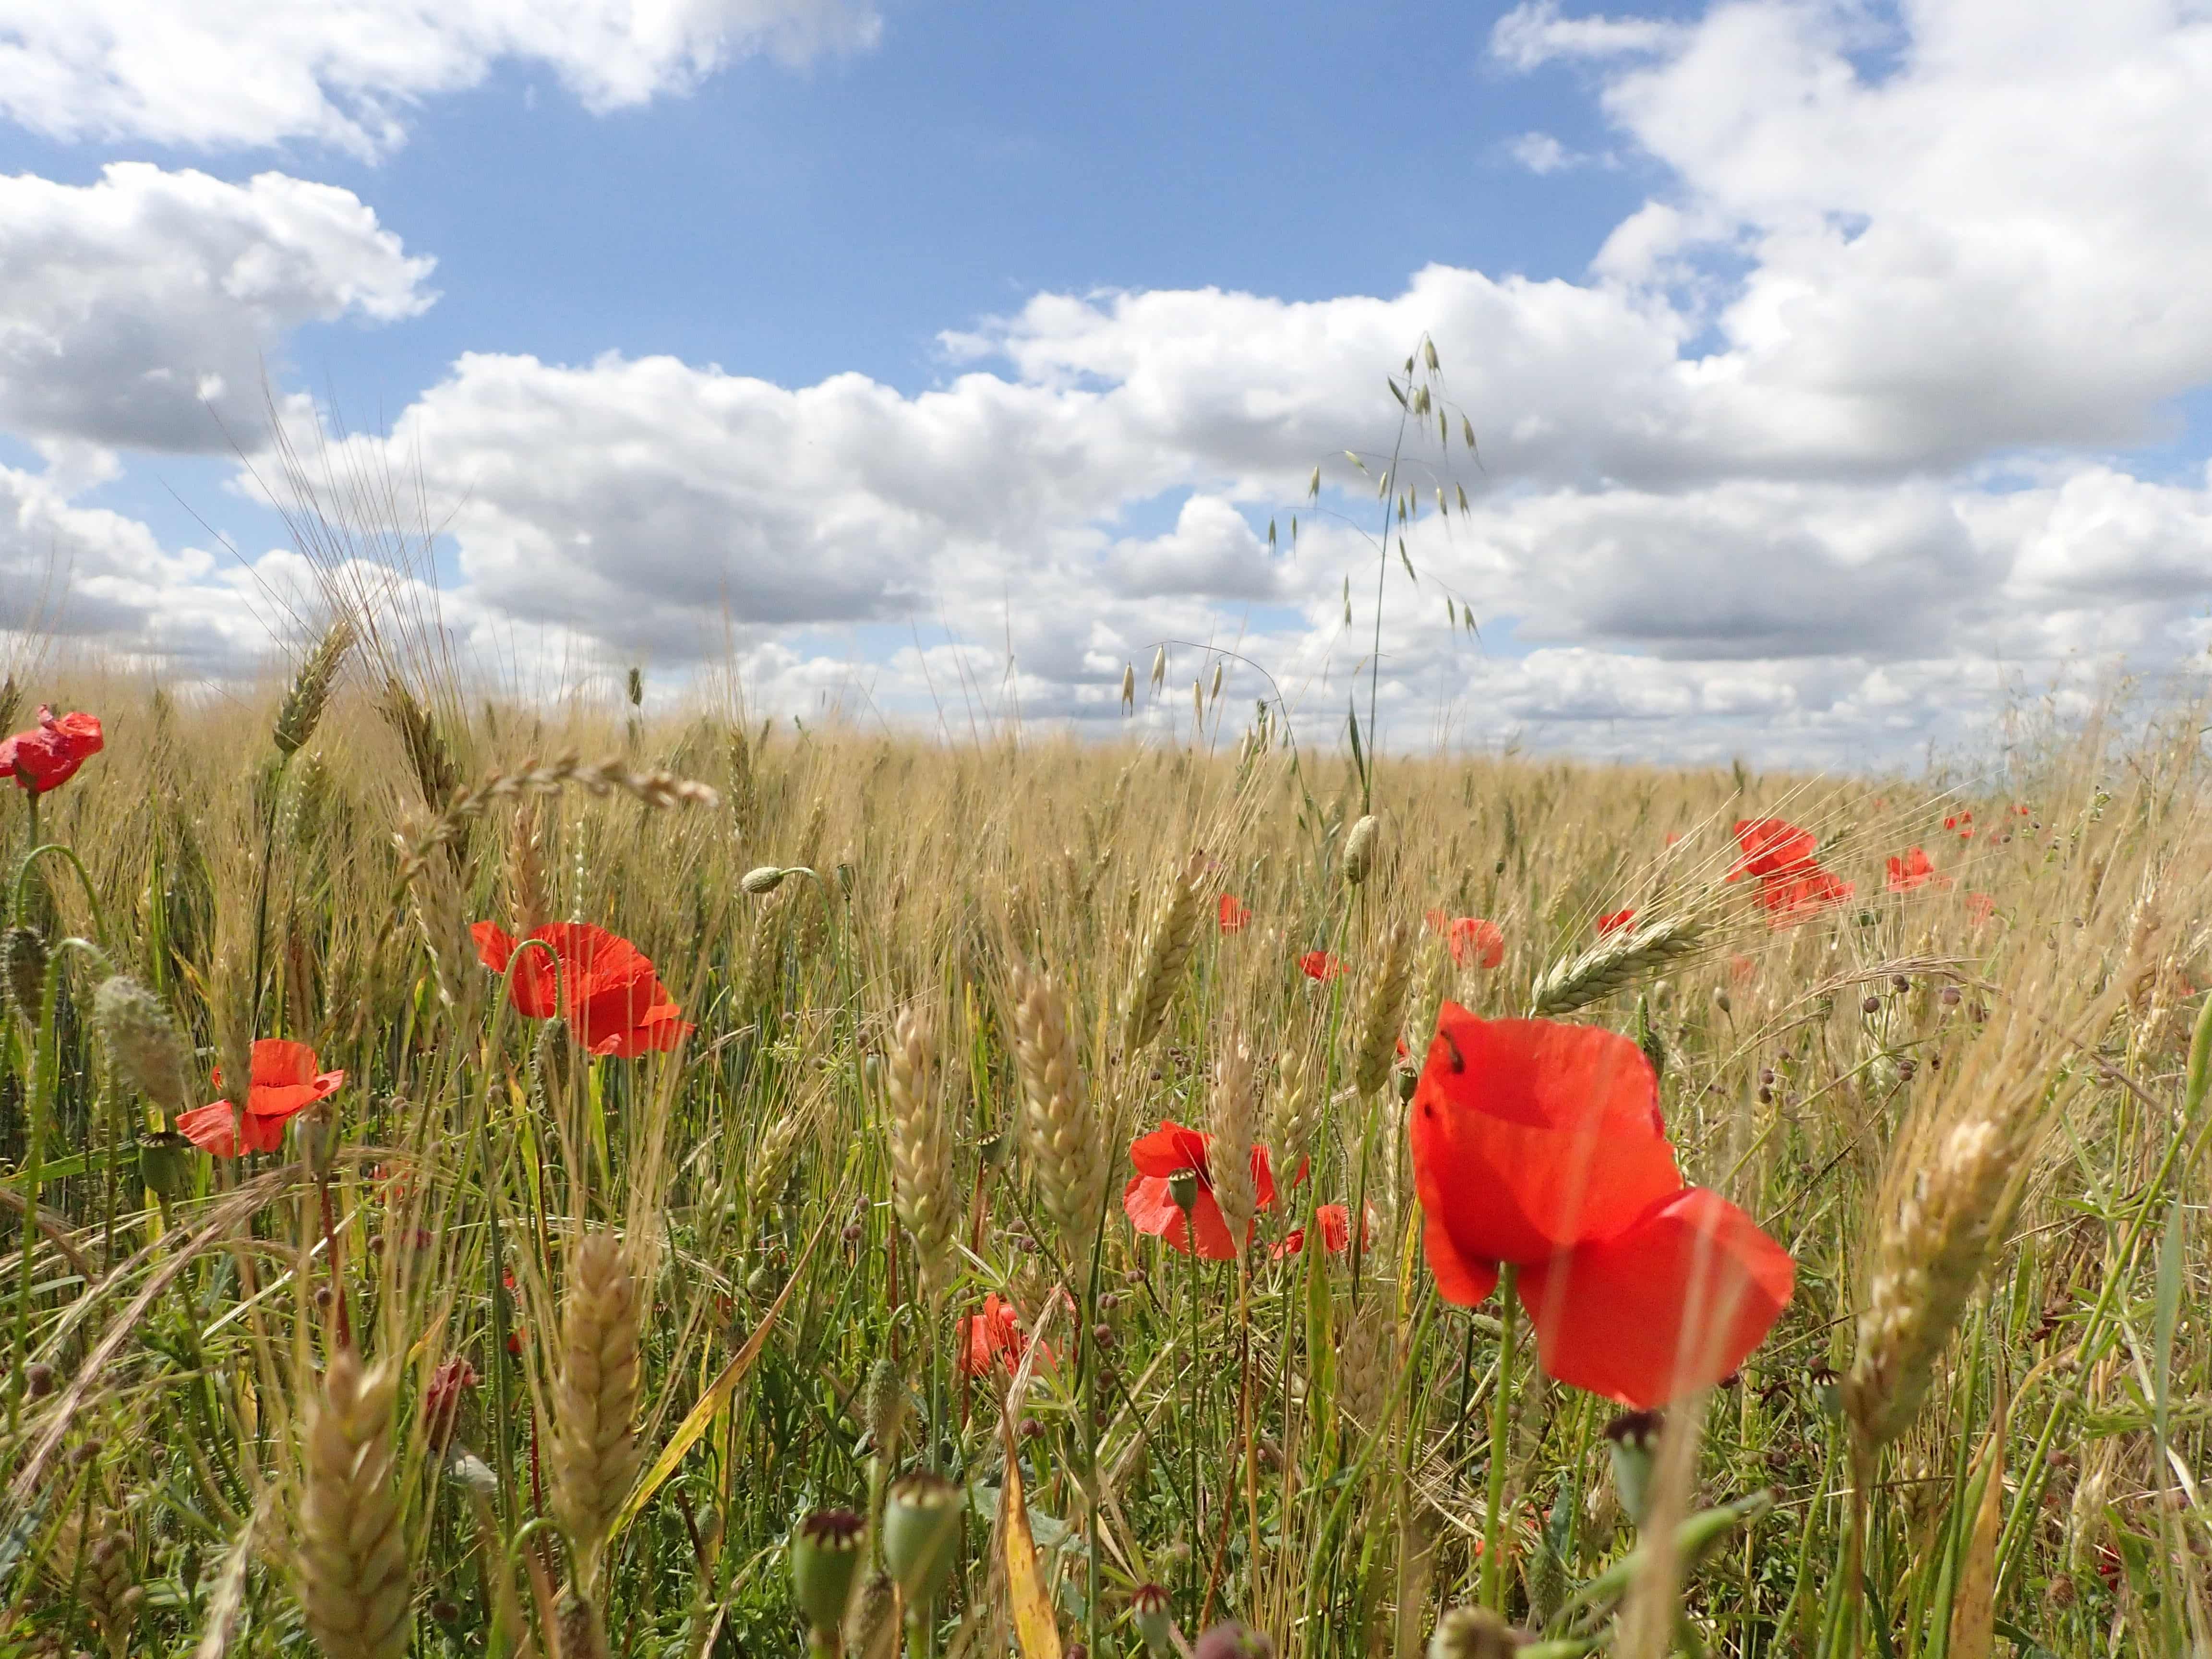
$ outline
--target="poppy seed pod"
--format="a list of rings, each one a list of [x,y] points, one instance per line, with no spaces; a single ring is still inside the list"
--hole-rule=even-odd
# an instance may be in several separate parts
[[[1197,1172],[1190,1168],[1176,1170],[1168,1177],[1169,1192],[1175,1206],[1187,1216],[1195,1208],[1200,1185]]]
[[[792,872],[786,868],[774,866],[761,866],[750,870],[741,878],[740,885],[743,891],[752,896],[763,896],[775,890]]]
[[[1345,842],[1342,856],[1343,876],[1348,884],[1357,886],[1364,881],[1370,872],[1379,823],[1373,814],[1367,814],[1354,823]]]
[[[173,1130],[141,1136],[137,1143],[141,1184],[164,1200],[173,1201],[185,1194],[191,1184],[193,1145],[187,1137]]]
[[[1637,1411],[1618,1416],[1607,1425],[1604,1432],[1608,1441],[1614,1480],[1622,1506],[1632,1524],[1640,1527],[1644,1522],[1659,1437],[1664,1425],[1663,1415],[1656,1411]]]
[[[818,1644],[825,1639],[823,1633],[836,1632],[843,1620],[863,1554],[864,1520],[848,1510],[830,1510],[813,1512],[802,1519],[793,1532],[788,1554],[794,1597]]]
[[[939,1474],[921,1470],[901,1477],[890,1486],[884,1507],[882,1545],[884,1561],[899,1588],[912,1620],[924,1617],[950,1571],[960,1529],[961,1489]]]
[[[40,935],[30,927],[14,926],[0,935],[0,970],[4,972],[9,999],[26,1020],[35,1024],[40,1018],[48,956],[46,945]]]
[[[1498,1614],[1486,1607],[1462,1606],[1450,1609],[1438,1620],[1427,1648],[1428,1659],[1505,1659],[1520,1645],[1513,1632]]]
[[[1133,1593],[1131,1600],[1132,1616],[1152,1659],[1169,1659],[1173,1651],[1173,1622],[1169,1594],[1158,1583],[1148,1583],[1139,1586]]]

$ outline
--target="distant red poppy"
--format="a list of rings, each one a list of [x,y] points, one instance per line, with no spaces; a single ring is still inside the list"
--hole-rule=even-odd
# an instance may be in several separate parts
[[[1350,1247],[1349,1206],[1339,1204],[1319,1205],[1316,1212],[1325,1253],[1340,1255]],[[1279,1260],[1304,1250],[1308,1231],[1303,1227],[1294,1229],[1270,1251],[1271,1260]],[[1372,1233],[1372,1216],[1363,1231],[1363,1246]]]
[[[1124,1209],[1139,1231],[1164,1238],[1170,1246],[1186,1254],[1191,1253],[1190,1230],[1171,1193],[1171,1177],[1188,1170],[1197,1176],[1197,1187],[1190,1218],[1197,1232],[1197,1255],[1209,1260],[1231,1260],[1240,1251],[1216,1199],[1208,1161],[1213,1137],[1170,1121],[1133,1143],[1131,1157],[1138,1173],[1125,1188]],[[1277,1194],[1267,1148],[1255,1145],[1250,1154],[1250,1168],[1260,1210],[1271,1209]]]
[[[1680,843],[1684,838],[1683,832],[1677,830],[1670,830],[1666,833],[1664,839],[1664,846],[1670,849]]]
[[[550,945],[558,963],[558,972],[542,951],[525,951],[511,980],[513,1005],[525,1016],[538,1019],[565,1012],[579,1040],[590,1054],[632,1058],[648,1051],[672,1049],[693,1030],[655,975],[652,962],[628,939],[587,923],[551,923],[537,928],[526,938]],[[483,963],[495,973],[504,972],[516,955],[517,942],[495,923],[480,921],[471,929]]]
[[[1944,887],[1950,885],[1951,878],[1937,872],[1923,848],[1916,845],[1901,856],[1891,855],[1887,861],[1887,884],[1889,891],[1898,892],[1911,890],[1931,883]]]
[[[1989,921],[1994,915],[1996,902],[1990,894],[1980,892],[1969,892],[1966,896],[1966,908],[1970,921],[1978,927]]]
[[[1494,1289],[1501,1263],[1516,1263],[1545,1370],[1557,1380],[1645,1409],[1729,1376],[1764,1338],[1791,1295],[1792,1261],[1744,1212],[1709,1190],[1684,1186],[1666,1139],[1651,1065],[1631,1040],[1601,1028],[1534,1020],[1483,1021],[1447,1001],[1413,1098],[1410,1135],[1426,1257],[1446,1300],[1473,1307]]]
[[[1298,960],[1300,969],[1310,979],[1323,981],[1339,976],[1346,971],[1346,965],[1338,958],[1325,951],[1316,950],[1304,954]]]
[[[1600,916],[1596,925],[1600,936],[1609,934],[1632,924],[1637,913],[1634,908],[1631,907]]]
[[[294,1117],[343,1085],[344,1071],[319,1072],[316,1053],[302,1042],[265,1038],[252,1043],[247,1102],[242,1121],[245,1151],[273,1152],[281,1146],[285,1125]],[[197,1146],[217,1157],[228,1158],[238,1155],[236,1115],[232,1101],[226,1098],[179,1115],[178,1128]],[[216,1086],[223,1086],[220,1068],[213,1075]]]
[[[1822,910],[1847,902],[1856,894],[1855,884],[1838,878],[1818,865],[1792,876],[1764,878],[1759,887],[1759,902],[1768,915],[1770,927],[1790,927],[1810,919]]]
[[[1427,918],[1432,929],[1443,936],[1455,963],[1464,968],[1471,963],[1489,970],[1502,965],[1505,951],[1505,939],[1501,928],[1490,920],[1469,916],[1447,918],[1443,910],[1429,911]]]
[[[473,1367],[465,1357],[453,1356],[441,1362],[434,1370],[423,1394],[422,1410],[424,1425],[433,1441],[442,1442],[451,1437],[465,1393],[477,1387],[479,1379]]]
[[[955,1340],[958,1368],[965,1376],[982,1376],[999,1367],[1010,1372],[1019,1364],[1027,1341],[1013,1305],[994,1292],[987,1295],[981,1312],[956,1321]],[[1039,1366],[1050,1367],[1054,1360],[1048,1346],[1039,1346]]]
[[[104,747],[104,735],[100,720],[88,713],[73,712],[57,717],[49,705],[40,705],[35,727],[0,740],[0,776],[13,777],[19,787],[35,794],[56,788],[73,776],[85,761]]]
[[[1730,955],[1728,966],[1731,981],[1739,985],[1747,984],[1756,977],[1759,970],[1759,964],[1756,959],[1749,955],[1738,953]]]
[[[1748,876],[1760,878],[1792,876],[1816,867],[1816,839],[1812,833],[1781,818],[1739,819],[1733,827],[1744,857],[1728,872],[1727,880],[1735,881]]]
[[[1224,892],[1219,896],[1218,910],[1219,930],[1224,933],[1235,933],[1243,931],[1249,922],[1252,914],[1236,896]]]

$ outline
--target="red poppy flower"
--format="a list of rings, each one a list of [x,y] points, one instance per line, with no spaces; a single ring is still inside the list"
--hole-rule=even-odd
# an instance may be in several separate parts
[[[479,1379],[472,1365],[463,1357],[453,1356],[441,1362],[434,1370],[423,1395],[423,1422],[432,1439],[441,1442],[450,1437],[456,1422],[464,1393],[477,1387]]]
[[[1349,1206],[1339,1204],[1319,1205],[1316,1212],[1325,1253],[1340,1255],[1350,1247]],[[1302,1227],[1293,1230],[1269,1252],[1271,1260],[1279,1260],[1304,1250],[1308,1231]],[[1363,1245],[1371,1235],[1372,1216],[1363,1229]]]
[[[1197,1176],[1197,1188],[1190,1219],[1195,1224],[1198,1255],[1209,1260],[1231,1260],[1239,1251],[1214,1194],[1209,1162],[1212,1136],[1170,1121],[1133,1143],[1131,1157],[1138,1173],[1124,1189],[1124,1209],[1139,1231],[1164,1238],[1174,1249],[1191,1254],[1189,1228],[1171,1193],[1170,1178],[1187,1170]],[[1250,1154],[1250,1168],[1260,1210],[1271,1209],[1277,1194],[1267,1148],[1255,1144]]]
[[[1224,933],[1242,932],[1248,925],[1252,914],[1236,896],[1224,892],[1219,896],[1218,910],[1219,929]]]
[[[1816,839],[1812,833],[1780,818],[1737,820],[1734,827],[1743,856],[1725,878],[1731,882],[1747,876],[1762,878],[1794,876],[1815,867]]]
[[[343,1070],[319,1073],[316,1053],[304,1043],[266,1038],[252,1044],[248,1097],[243,1118],[244,1149],[254,1152],[274,1152],[281,1145],[284,1127],[290,1119],[335,1091],[346,1080]],[[224,1099],[179,1115],[177,1127],[196,1145],[219,1158],[237,1156],[235,1115],[232,1101]],[[213,1076],[218,1088],[223,1082],[219,1068]]]
[[[1996,902],[1990,895],[1980,892],[1969,892],[1966,896],[1966,908],[1970,920],[1977,927],[1990,920],[1996,908]]]
[[[1310,978],[1317,981],[1323,981],[1339,976],[1347,970],[1341,961],[1328,952],[1317,950],[1307,952],[1298,959],[1301,970]]]
[[[1455,963],[1463,968],[1471,963],[1486,969],[1493,969],[1502,965],[1505,952],[1505,939],[1501,928],[1490,920],[1474,917],[1461,917],[1451,920],[1444,931],[1448,946]]]
[[[1637,913],[1632,906],[1601,916],[1597,921],[1597,931],[1601,936],[1609,934],[1631,924]]]
[[[955,1340],[958,1367],[962,1373],[971,1376],[987,1375],[996,1366],[1011,1372],[1019,1363],[1027,1341],[1012,1304],[994,1292],[987,1295],[981,1312],[956,1321]],[[1049,1347],[1039,1346],[1039,1364],[1049,1368],[1054,1362]]]
[[[539,927],[526,937],[550,945],[558,963],[558,970],[541,950],[524,952],[511,978],[513,1005],[527,1018],[545,1018],[563,1012],[588,1053],[632,1058],[647,1051],[672,1049],[692,1029],[655,975],[652,962],[628,939],[587,923],[552,923]],[[517,942],[493,922],[479,922],[471,929],[482,960],[495,973],[505,971],[517,951]]]
[[[1729,958],[1729,972],[1731,981],[1740,985],[1747,984],[1756,977],[1759,970],[1759,964],[1754,957],[1736,952]]]
[[[1762,879],[1759,890],[1760,904],[1767,911],[1770,927],[1790,927],[1810,919],[1823,909],[1848,902],[1855,894],[1855,884],[1842,880],[1816,865],[1807,871],[1788,877],[1771,877]]]
[[[1677,830],[1670,830],[1666,833],[1663,845],[1670,849],[1680,843],[1684,838],[1683,832]]]
[[[1951,878],[1938,872],[1922,848],[1914,845],[1903,856],[1891,855],[1887,861],[1887,886],[1891,892],[1905,892],[1933,883],[1939,886],[1949,886]]]
[[[1500,1263],[1516,1263],[1546,1370],[1558,1380],[1646,1409],[1734,1372],[1765,1334],[1792,1293],[1795,1270],[1788,1255],[1742,1212],[1711,1191],[1683,1186],[1659,1115],[1656,1074],[1632,1041],[1602,1029],[1534,1020],[1483,1021],[1446,1002],[1413,1099],[1411,1139],[1426,1256],[1447,1300],[1472,1307],[1496,1286]]]
[[[89,713],[74,712],[57,717],[49,705],[40,705],[35,727],[0,740],[0,776],[12,776],[19,787],[36,794],[59,787],[76,774],[85,760],[103,749],[104,737],[100,721]]]

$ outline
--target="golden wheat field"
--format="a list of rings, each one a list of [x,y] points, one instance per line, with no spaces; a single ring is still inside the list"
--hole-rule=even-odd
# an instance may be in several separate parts
[[[338,624],[263,694],[191,702],[87,672],[7,688],[5,1020],[0,1653],[33,1655],[1001,1656],[2069,1655],[2212,1651],[2206,1298],[2212,821],[2197,709],[2024,735],[2002,768],[1941,777],[1812,778],[1315,751],[1215,711],[1212,744],[1090,745],[1007,732],[957,747],[765,722],[704,691],[687,709],[482,701]]]

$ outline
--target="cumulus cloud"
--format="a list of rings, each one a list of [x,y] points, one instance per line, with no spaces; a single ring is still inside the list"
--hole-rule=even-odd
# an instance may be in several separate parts
[[[410,108],[424,96],[475,86],[502,59],[544,65],[590,109],[605,112],[686,90],[729,62],[763,52],[792,63],[872,44],[881,25],[869,0],[572,0],[558,5],[516,4],[510,0],[0,0],[0,114],[37,132],[64,141],[138,139],[204,149],[260,147],[307,138],[372,158],[402,142]]]
[[[256,434],[264,412],[263,363],[301,324],[350,317],[377,324],[415,316],[432,302],[430,258],[410,256],[369,207],[345,190],[267,172],[238,185],[193,171],[169,172],[143,163],[112,163],[91,185],[66,185],[29,175],[0,179],[0,426],[51,448],[82,480],[103,470],[85,446],[177,451],[219,450]]]

